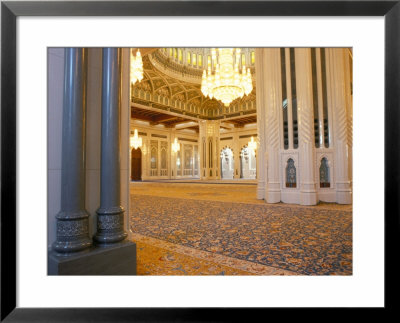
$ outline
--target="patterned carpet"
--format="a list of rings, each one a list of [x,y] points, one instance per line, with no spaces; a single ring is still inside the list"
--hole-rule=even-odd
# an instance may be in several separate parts
[[[256,192],[257,186],[250,184],[242,185],[225,183],[216,185],[204,180],[202,184],[189,182],[171,183],[167,183],[164,181],[157,181],[152,182],[131,182],[130,187],[130,193],[136,195],[148,195],[155,196],[201,200],[208,200],[224,202],[238,202],[265,205],[265,201],[256,198]],[[332,203],[320,203],[314,208],[323,209],[352,211],[352,205],[343,205]],[[293,204],[289,207],[296,208],[309,208],[307,207]]]
[[[203,275],[251,275],[251,273],[245,271],[235,270],[230,267],[211,262],[201,261],[194,257],[188,257],[179,253],[171,251],[167,249],[156,247],[151,244],[145,244],[136,240],[138,257],[137,266],[137,273],[140,275]]]
[[[131,230],[139,236],[150,237],[159,241],[196,250],[205,254],[212,254],[253,264],[304,275],[352,275],[352,213],[348,208],[296,207],[281,204],[277,205],[253,204],[177,198],[158,196],[131,194]],[[218,267],[213,274],[223,272],[230,274],[226,268]],[[201,274],[201,271],[191,274]]]
[[[176,244],[135,233],[131,239],[137,243],[137,275],[156,275],[160,276],[167,275],[265,275],[296,275],[296,273],[251,262],[204,251]]]

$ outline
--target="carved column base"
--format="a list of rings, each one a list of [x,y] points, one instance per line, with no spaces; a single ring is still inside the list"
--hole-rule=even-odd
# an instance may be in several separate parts
[[[339,204],[352,204],[352,191],[350,187],[350,183],[348,182],[342,183],[336,182],[336,202]]]
[[[89,237],[89,225],[88,221],[89,215],[84,211],[73,213],[60,212],[56,217],[57,221],[57,239],[52,246],[54,250],[58,253],[64,254],[66,255],[74,252],[81,251],[88,248],[92,245],[92,241]]]
[[[106,244],[119,242],[123,240],[127,237],[127,232],[124,231],[124,216],[125,210],[120,206],[116,207],[110,208],[101,208],[97,210],[97,232],[93,239],[99,244]]]
[[[268,185],[267,199],[267,203],[279,203],[281,200],[281,196],[280,183],[278,182],[270,182]]]
[[[317,205],[318,202],[317,193],[314,188],[310,190],[304,190],[300,191],[300,204],[303,205]]]
[[[257,187],[257,199],[261,200],[265,198],[265,191],[264,182],[259,181]]]

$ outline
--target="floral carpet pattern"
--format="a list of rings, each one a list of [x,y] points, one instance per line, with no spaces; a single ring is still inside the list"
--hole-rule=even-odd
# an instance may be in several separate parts
[[[137,267],[137,275],[144,275],[213,275],[251,275],[251,273],[245,271],[235,270],[229,267],[215,263],[198,260],[197,258],[188,257],[176,252],[173,252],[167,249],[159,248],[151,244],[146,244],[135,240],[137,247],[138,258]]]
[[[352,275],[352,212],[347,209],[311,207],[296,207],[285,205],[254,204],[178,198],[131,194],[131,228],[134,233],[184,247],[265,266],[303,275]]]
[[[159,275],[157,276],[171,275],[243,275],[247,276],[252,275],[279,275],[283,276],[296,275],[296,273],[284,270],[266,266],[242,260],[200,250],[175,244],[138,234],[133,234],[131,238],[137,244],[137,275]]]

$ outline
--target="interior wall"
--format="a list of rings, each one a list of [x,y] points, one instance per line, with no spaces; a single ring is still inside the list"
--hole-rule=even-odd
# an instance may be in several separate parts
[[[131,120],[130,125],[130,135],[133,136],[135,128],[137,129],[140,137],[142,138],[142,180],[157,179],[166,179],[179,178],[183,176],[177,176],[176,169],[176,154],[172,152],[172,144],[176,137],[181,146],[181,155],[183,152],[183,144],[198,145],[198,134],[194,132],[182,130],[178,130],[173,128],[165,128],[161,125],[158,126],[148,125],[146,123],[135,120]],[[167,141],[167,160],[168,174],[164,176],[150,176],[150,146],[152,140],[157,141]],[[158,151],[158,163],[160,163],[160,151]],[[186,141],[181,139],[189,139]]]
[[[120,138],[121,150],[120,162],[121,204],[125,211],[125,229],[128,233],[128,239],[131,235],[129,221],[130,199],[129,200],[130,192],[129,181],[130,173],[130,149],[129,145],[130,131],[130,58],[130,48],[122,48],[122,58],[121,93],[121,109],[120,118],[121,125],[120,130],[121,136]]]
[[[136,128],[142,140],[142,180],[157,179],[165,178],[172,179],[181,178],[184,176],[177,176],[176,169],[176,154],[172,152],[171,146],[175,138],[187,138],[189,141],[179,140],[180,145],[183,153],[183,144],[198,145],[198,149],[199,169],[200,167],[200,137],[198,133],[183,130],[183,131],[171,128],[165,128],[161,125],[157,126],[149,125],[145,122],[131,119],[130,134],[132,137]],[[232,128],[232,130],[225,130],[221,131],[216,154],[216,161],[220,166],[220,154],[223,148],[227,147],[232,148],[234,160],[234,178],[240,178],[240,157],[241,149],[246,146],[253,136],[255,141],[257,141],[257,129],[255,125],[251,125],[243,128]],[[169,176],[149,176],[150,162],[150,144],[151,140],[160,140],[168,142],[168,164]],[[162,136],[166,138],[155,137],[157,136]],[[257,175],[258,173],[258,162],[257,164]],[[198,143],[193,143],[194,139]],[[199,176],[191,176],[196,178]],[[257,149],[256,154],[259,154]]]
[[[55,216],[60,211],[61,197],[61,169],[62,135],[62,117],[63,95],[64,69],[64,48],[48,48],[48,117],[47,121],[48,133],[48,142],[47,146],[48,150],[47,162],[48,180],[47,178],[48,190],[48,222],[48,238],[47,242],[49,248],[56,239],[56,221]]]
[[[223,148],[227,147],[231,148],[233,152],[234,164],[234,179],[240,179],[240,154],[243,147],[247,146],[250,140],[252,135],[257,143],[257,129],[255,126],[250,128],[233,128],[233,130],[227,130],[222,132],[220,136],[220,143],[219,147],[221,152]],[[258,175],[258,159],[257,162],[257,177]],[[256,154],[257,156],[259,150],[257,146]]]

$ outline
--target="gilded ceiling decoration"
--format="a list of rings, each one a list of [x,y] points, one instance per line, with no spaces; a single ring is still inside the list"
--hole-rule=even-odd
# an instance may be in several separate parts
[[[174,61],[165,59],[164,49],[159,49],[143,56],[143,63],[144,77],[142,81],[132,86],[132,101],[138,100],[142,103],[147,101],[149,105],[156,106],[165,106],[165,110],[172,109],[176,112],[202,118],[229,116],[230,114],[245,113],[255,113],[255,84],[253,79],[253,90],[249,95],[237,100],[233,101],[227,109],[222,103],[214,99],[206,98],[201,91],[201,86],[202,68],[194,69]],[[159,63],[160,57],[164,57],[163,66]],[[171,77],[174,76],[179,72],[177,77]]]

